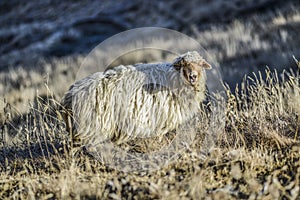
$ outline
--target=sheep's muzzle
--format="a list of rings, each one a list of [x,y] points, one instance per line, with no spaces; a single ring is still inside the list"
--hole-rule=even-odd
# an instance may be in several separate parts
[[[191,72],[188,77],[188,81],[189,81],[191,85],[195,85],[196,84],[198,75],[194,72]]]

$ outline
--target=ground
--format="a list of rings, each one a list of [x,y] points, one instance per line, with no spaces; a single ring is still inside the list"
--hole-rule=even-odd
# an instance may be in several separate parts
[[[299,69],[292,56],[299,60],[300,56],[298,31],[300,19],[298,2],[290,1],[262,0],[254,3],[250,1],[191,1],[187,3],[173,1],[141,3],[142,1],[121,1],[117,4],[108,1],[101,4],[95,1],[38,1],[23,3],[16,1],[4,1],[0,3],[1,16],[0,25],[0,131],[1,135],[0,154],[0,198],[39,199],[212,199],[299,199],[300,155],[299,131],[300,127],[300,90]],[[116,33],[129,29],[143,26],[158,26],[176,30],[195,38],[208,52],[215,67],[219,67],[224,81],[224,94],[211,94],[213,99],[217,99],[216,109],[211,112],[203,110],[193,124],[187,129],[196,136],[189,142],[183,152],[176,157],[176,161],[162,166],[157,170],[146,171],[140,170],[128,173],[105,164],[85,150],[73,147],[57,106],[63,94],[74,81],[77,71],[88,52],[100,42]],[[163,137],[129,142],[119,147],[134,153],[155,151],[170,143],[183,129],[179,129]],[[149,53],[124,56],[115,61],[115,65],[139,62],[169,61],[165,53],[155,51]],[[170,155],[175,154],[174,150],[169,150]],[[215,80],[207,80],[209,84]]]

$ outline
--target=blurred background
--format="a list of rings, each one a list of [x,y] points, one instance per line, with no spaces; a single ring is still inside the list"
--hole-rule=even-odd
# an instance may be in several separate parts
[[[139,27],[155,26],[176,30],[196,39],[208,52],[213,60],[220,68],[223,79],[232,89],[243,80],[244,75],[250,75],[254,72],[263,71],[268,67],[272,69],[276,69],[280,72],[291,69],[296,70],[297,67],[292,57],[300,58],[300,1],[292,0],[205,0],[177,1],[170,0],[162,1],[144,1],[140,0],[126,1],[116,1],[68,0],[64,1],[52,0],[35,0],[31,1],[1,0],[0,8],[0,110],[4,107],[4,100],[14,107],[20,113],[26,112],[28,103],[32,102],[37,95],[45,96],[53,95],[58,101],[74,80],[78,69],[85,56],[98,44],[108,38],[123,31]],[[163,52],[159,55],[155,55],[142,58],[133,56],[127,60],[122,58],[122,64],[131,64],[135,62],[148,62],[160,60],[163,56]]]

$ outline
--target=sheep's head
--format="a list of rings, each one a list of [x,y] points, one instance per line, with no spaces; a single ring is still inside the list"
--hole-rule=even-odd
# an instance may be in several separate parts
[[[188,52],[175,59],[175,60],[172,64],[175,69],[180,72],[181,77],[183,77],[184,82],[188,84],[193,86],[197,85],[202,75],[203,71],[203,69],[210,69],[211,65],[206,62],[196,51],[191,51],[193,52]]]

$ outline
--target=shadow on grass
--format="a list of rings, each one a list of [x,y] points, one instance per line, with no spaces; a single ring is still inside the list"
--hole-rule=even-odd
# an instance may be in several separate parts
[[[15,169],[20,167],[29,162],[36,164],[32,166],[47,165],[57,158],[58,159],[62,159],[67,158],[70,149],[67,137],[68,135],[65,130],[65,125],[60,118],[59,113],[59,105],[52,97],[43,96],[37,97],[28,113],[24,114],[16,113],[8,103],[5,107],[3,117],[0,122],[0,135],[1,139],[0,148],[0,168],[6,168],[4,169],[15,167]]]
[[[13,146],[2,147],[0,151],[0,168],[4,168],[11,167],[13,163],[16,165],[17,163],[21,164],[30,160],[34,162],[40,162],[42,159],[50,161],[51,159],[52,158],[56,156],[60,157],[64,157],[65,156],[67,151],[66,147],[62,144],[57,142],[52,143],[48,142],[41,142],[39,143],[33,143],[28,146],[25,147]],[[43,163],[46,164],[47,161]]]

